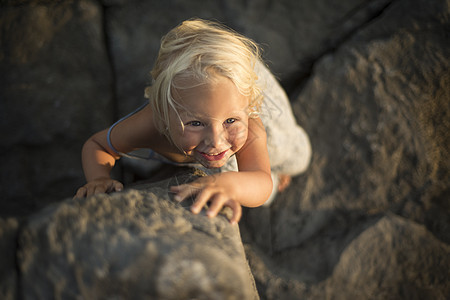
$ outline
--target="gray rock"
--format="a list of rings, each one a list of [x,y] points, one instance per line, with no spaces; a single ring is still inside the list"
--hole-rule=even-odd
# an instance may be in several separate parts
[[[246,241],[264,250],[263,254],[253,249],[256,258],[249,255],[252,268],[262,270],[254,273],[261,295],[269,295],[267,299],[277,299],[273,292],[291,285],[290,298],[319,298],[310,293],[327,281],[328,296],[334,294],[337,299],[371,297],[365,291],[372,291],[377,298],[375,286],[389,287],[390,297],[403,300],[411,297],[404,289],[413,280],[396,272],[398,289],[388,285],[395,279],[382,275],[383,270],[390,270],[388,253],[378,252],[378,268],[366,273],[358,283],[350,284],[348,290],[341,289],[343,283],[336,280],[329,280],[343,263],[343,252],[385,215],[395,214],[402,217],[408,228],[420,225],[427,230],[427,239],[437,238],[425,252],[411,250],[407,255],[413,261],[397,265],[398,269],[416,275],[416,289],[409,290],[425,296],[429,287],[438,299],[448,292],[448,282],[429,280],[436,274],[443,274],[441,267],[431,258],[426,260],[427,266],[420,265],[421,256],[449,256],[447,245],[450,241],[450,208],[448,202],[450,175],[450,76],[450,42],[448,34],[450,12],[446,1],[416,1],[395,1],[375,20],[359,31],[334,52],[323,57],[314,68],[314,72],[293,103],[298,123],[310,134],[313,152],[312,164],[306,174],[295,178],[287,191],[281,194],[270,209],[249,210],[243,218]],[[360,260],[369,259],[366,252],[359,254],[355,251],[354,258]],[[272,262],[267,269],[259,265],[261,260]],[[440,260],[446,270],[450,269],[449,260]],[[386,231],[387,236],[397,233]],[[386,230],[398,230],[388,226]],[[394,252],[402,250],[400,246]]]
[[[310,134],[314,151],[314,161],[303,187],[302,201],[292,200],[290,210],[304,211],[344,209],[348,211],[361,211],[373,213],[391,211],[426,225],[444,241],[449,242],[450,236],[443,226],[449,220],[447,199],[450,179],[450,162],[449,158],[450,140],[450,79],[448,71],[450,67],[450,40],[446,38],[449,12],[445,1],[416,1],[397,1],[375,22],[360,32],[334,54],[326,56],[316,67],[314,75],[301,93],[293,108],[300,122]],[[436,214],[436,207],[441,207],[442,214]],[[283,219],[292,220],[290,216],[284,214]],[[434,215],[434,220],[430,219],[429,213]]]
[[[42,206],[52,200],[63,198],[72,193],[76,186],[82,183],[83,176],[80,167],[80,150],[83,143],[94,132],[108,126],[113,121],[113,108],[111,86],[111,73],[103,40],[101,7],[94,1],[61,1],[51,4],[40,1],[22,1],[19,6],[2,2],[0,12],[0,39],[2,44],[0,52],[0,129],[1,133],[0,148],[2,155],[2,171],[0,175],[0,193],[10,201],[2,201],[2,215],[9,207],[10,203],[20,203],[19,207],[28,213]]]
[[[432,296],[438,299],[449,292],[447,286],[433,276],[450,267],[445,259],[439,267],[433,258],[447,255],[450,241],[449,174],[450,125],[449,56],[449,9],[445,0],[385,0],[305,1],[291,0],[269,1],[174,1],[90,0],[57,2],[29,0],[20,2],[4,1],[0,4],[0,119],[2,164],[0,174],[0,216],[25,217],[49,203],[65,198],[83,183],[80,161],[80,148],[87,137],[141,104],[161,35],[184,19],[196,16],[217,19],[253,38],[265,48],[264,57],[291,93],[296,118],[312,139],[313,160],[306,174],[295,178],[287,191],[279,195],[272,207],[247,210],[240,224],[246,250],[262,299],[303,299],[386,296],[401,299]],[[33,275],[46,284],[39,288],[22,291],[26,294],[63,294],[67,282],[82,282],[85,295],[100,293],[104,282],[119,282],[116,278],[99,280],[101,274],[125,274],[123,278],[142,286],[138,277],[145,269],[123,271],[131,260],[126,254],[147,258],[153,247],[136,254],[128,243],[122,255],[118,245],[125,240],[140,246],[151,244],[150,239],[143,241],[129,234],[134,232],[120,216],[109,231],[117,235],[109,248],[96,248],[93,254],[109,249],[108,258],[116,258],[115,269],[107,269],[102,256],[93,262],[83,255],[87,250],[78,250],[49,239],[57,234],[67,240],[76,240],[87,249],[104,236],[86,238],[96,227],[76,214],[76,202],[69,200],[50,209],[46,213],[59,215],[58,222],[73,220],[59,229],[51,227],[42,212],[30,220],[40,230],[24,232],[21,253],[26,259],[23,281],[29,283]],[[18,224],[6,221],[0,224],[2,253],[8,253],[2,262],[1,296],[15,298],[17,289],[12,257]],[[392,246],[384,237],[416,246],[407,248],[411,262],[395,260],[392,268],[387,263],[405,248]],[[43,250],[56,254],[41,263],[33,254],[36,248],[26,246],[29,241],[49,246]],[[168,267],[162,278],[173,273],[186,274],[185,262],[176,267]],[[81,202],[103,206],[118,195]],[[154,279],[151,284],[155,291],[176,283]],[[92,225],[77,237],[74,227],[64,234],[63,228]],[[131,192],[138,199],[147,199],[148,192]],[[374,244],[374,254],[362,247],[363,243]],[[376,240],[390,251],[385,253],[376,247]],[[59,266],[72,275],[63,280]],[[167,243],[169,257],[179,257]],[[63,263],[75,257],[84,263]],[[427,243],[422,251],[417,236]],[[141,263],[152,271],[151,260]],[[204,271],[195,263],[196,275]],[[204,257],[221,256],[225,250]],[[129,291],[127,283],[116,287]],[[358,271],[361,278],[354,278],[352,270]],[[384,290],[377,294],[376,283]],[[137,228],[147,228],[136,220]],[[198,258],[193,254],[187,257],[192,261]],[[66,289],[68,294],[76,294],[75,290]],[[56,289],[44,289],[55,283]],[[77,270],[94,270],[87,274]],[[390,276],[381,276],[387,269]]]
[[[246,260],[238,226],[231,225],[224,214],[210,220],[204,213],[196,216],[190,212],[188,203],[176,203],[170,200],[166,187],[176,182],[163,181],[155,186],[144,186],[109,195],[102,194],[83,199],[67,200],[57,205],[51,206],[30,218],[20,236],[19,263],[21,274],[21,286],[24,299],[76,298],[91,299],[102,299],[106,298],[127,299],[257,299],[258,295]],[[176,177],[177,183],[185,177]]]
[[[442,299],[447,299],[450,294],[449,278],[450,274],[450,246],[442,242],[432,235],[425,227],[395,215],[388,214],[352,241],[343,251],[330,279],[325,284],[325,289],[317,288],[315,291],[318,298],[337,299]],[[339,294],[335,291],[339,285]]]
[[[387,0],[364,1],[360,0],[349,0],[336,2],[332,0],[312,1],[281,0],[277,1],[268,1],[261,0],[252,2],[234,1],[229,4],[234,10],[236,17],[230,18],[242,28],[242,32],[251,37],[261,44],[264,50],[264,56],[272,68],[273,72],[283,81],[284,85],[289,91],[294,88],[310,75],[311,68],[316,60],[326,53],[332,51],[356,31],[369,22],[384,10],[393,1]]]
[[[144,90],[151,82],[150,72],[157,57],[161,39],[168,31],[186,19],[194,17],[209,18],[223,20],[222,4],[216,1],[203,1],[199,0],[187,1],[170,1],[126,1],[120,4],[108,6],[105,11],[106,25],[105,29],[108,35],[108,40],[116,76],[116,83],[117,105],[119,113],[123,116],[136,109],[146,101],[144,97]]]
[[[304,79],[310,72],[311,66],[316,59],[331,49],[335,48],[345,38],[382,11],[392,1],[388,0],[365,1],[359,0],[335,1],[331,0],[317,1],[306,1],[290,0],[268,1],[261,0],[251,1],[211,1],[193,0],[186,2],[169,0],[161,2],[130,1],[106,2],[107,7],[105,11],[106,29],[116,77],[116,88],[119,112],[123,115],[140,106],[144,101],[144,88],[151,82],[149,73],[157,56],[161,37],[183,20],[194,17],[218,20],[253,39],[264,48],[263,56],[277,76],[290,88],[294,88],[299,80]]]
[[[17,219],[12,218],[4,219],[0,218],[0,253],[2,254],[0,257],[0,298],[6,300],[11,300],[16,299],[18,286],[18,274],[16,266],[16,252],[17,238],[19,223]]]

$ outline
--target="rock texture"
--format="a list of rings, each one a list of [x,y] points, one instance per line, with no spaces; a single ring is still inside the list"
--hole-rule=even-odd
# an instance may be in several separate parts
[[[3,157],[2,170],[0,174],[0,192],[7,200],[1,202],[0,211],[4,216],[13,211],[17,214],[26,215],[57,199],[61,199],[72,193],[74,186],[83,182],[80,166],[80,150],[83,143],[94,131],[107,127],[113,120],[112,115],[114,108],[111,102],[112,95],[111,84],[112,76],[102,30],[102,13],[100,5],[92,1],[60,1],[56,2],[36,1],[21,1],[21,5],[13,1],[3,1],[0,5],[0,75],[0,128],[1,132],[0,151]]]
[[[51,235],[77,239],[75,227],[65,234],[54,227],[47,233],[44,229],[52,222],[41,212],[29,221],[25,231],[20,230],[29,216],[48,204],[70,196],[83,181],[79,154],[82,143],[89,135],[142,104],[144,86],[149,82],[148,73],[155,59],[161,35],[181,21],[195,16],[222,21],[259,42],[264,48],[264,57],[289,93],[298,123],[309,133],[313,150],[312,164],[306,173],[293,179],[292,185],[280,195],[271,207],[245,210],[240,226],[246,251],[261,299],[445,299],[450,293],[449,273],[450,213],[450,71],[450,8],[447,0],[319,0],[156,1],[114,0],[51,1],[29,0],[25,1],[2,1],[0,5],[0,118],[2,166],[0,173],[0,248],[6,254],[1,262],[0,296],[10,300],[40,290],[29,286],[31,273],[39,269],[39,261],[22,245],[19,265],[15,261],[17,233],[22,232],[22,243],[36,241],[36,232],[43,235],[42,243],[58,247],[57,258],[70,262],[64,268],[75,268],[74,259],[83,261],[83,266],[99,273],[75,273],[65,281],[89,283],[83,293],[98,292],[105,269],[105,260],[88,261],[67,244],[53,242]],[[142,240],[132,235],[136,232],[112,209],[98,214],[105,220],[110,216],[124,228],[108,227],[115,236],[113,247],[105,256],[118,259],[115,271],[139,285],[140,279],[127,272],[118,244],[123,241],[146,247],[152,243],[146,235]],[[61,205],[46,209],[48,214],[71,216],[82,230],[86,215],[76,216],[76,202],[66,201]],[[129,206],[119,206],[133,215],[133,205],[152,200],[151,192],[130,192]],[[45,270],[42,280],[62,284],[53,266]],[[104,208],[119,195],[82,202]],[[164,201],[169,212],[194,224],[195,220]],[[136,220],[135,227],[161,233],[143,221]],[[138,254],[143,258],[152,253],[151,246]],[[143,209],[147,217],[157,219],[147,207]],[[153,287],[160,286],[156,276],[152,282]],[[161,236],[161,245],[172,251]],[[132,253],[131,245],[123,253]],[[217,250],[219,256],[229,250]]]
[[[7,219],[0,219],[0,253],[2,253],[0,260],[0,298],[6,300],[12,300],[17,298],[18,282],[18,273],[16,267],[16,251],[19,222],[13,218]]]
[[[20,233],[18,259],[22,299],[169,299],[258,299],[252,276],[246,260],[238,226],[232,226],[224,215],[210,220],[205,214],[195,215],[189,211],[187,203],[180,204],[170,201],[167,187],[175,182],[163,181],[152,187],[145,186],[110,195],[103,194],[85,199],[67,200],[57,205],[51,206],[31,217]],[[178,182],[187,178],[175,177]]]
[[[278,290],[288,289],[287,298],[304,297],[338,299],[360,298],[365,299],[445,299],[450,292],[449,272],[450,212],[449,202],[450,162],[450,81],[449,40],[446,31],[449,27],[449,9],[446,1],[395,1],[378,18],[359,31],[335,51],[322,57],[315,66],[311,77],[299,91],[293,105],[296,117],[312,138],[313,160],[307,173],[297,178],[287,192],[280,196],[272,208],[249,211],[243,222],[248,226],[252,241],[261,247],[273,267],[261,268],[258,257],[252,266],[260,289],[270,299],[276,299]],[[250,257],[260,256],[257,251]]]
[[[413,299],[447,299],[450,289],[448,284],[450,259],[450,247],[440,241],[428,232],[425,227],[411,222],[404,218],[391,214],[387,214],[353,240],[341,254],[339,262],[335,267],[331,277],[323,285],[325,292],[319,286],[313,290],[319,299],[324,295],[329,299],[347,299],[351,298],[368,299],[392,299],[396,298]],[[339,294],[336,294],[336,286],[340,287]]]

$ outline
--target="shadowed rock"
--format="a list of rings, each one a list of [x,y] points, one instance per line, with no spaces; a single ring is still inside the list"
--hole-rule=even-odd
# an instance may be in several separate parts
[[[284,299],[276,294],[283,291],[285,299],[446,299],[450,286],[448,279],[449,271],[450,213],[449,198],[450,184],[450,75],[448,27],[450,12],[446,1],[396,0],[375,19],[359,30],[334,51],[324,56],[315,64],[313,72],[293,102],[294,112],[298,121],[310,135],[313,152],[312,162],[306,174],[293,178],[292,184],[274,203],[270,209],[248,210],[241,223],[252,236],[247,239],[243,229],[244,241],[250,244],[247,253],[260,294],[270,299]],[[371,242],[371,248],[362,248],[362,241]]]
[[[9,300],[16,299],[17,293],[17,277],[18,273],[16,269],[15,261],[16,251],[16,243],[19,223],[18,220],[13,218],[5,219],[0,219],[0,253],[2,254],[0,257],[0,299]]]
[[[180,230],[189,221],[192,227],[180,236],[180,241],[195,233],[216,240],[213,233],[231,230],[223,217],[209,221],[203,216],[193,216],[185,209],[158,229],[146,229],[136,238],[139,228],[149,226],[145,221],[165,214],[150,214],[153,193],[143,190],[79,201],[68,200],[33,216],[24,228],[17,268],[15,259],[17,234],[22,221],[48,204],[70,195],[84,182],[79,157],[81,145],[91,135],[142,104],[144,89],[163,34],[182,20],[195,16],[220,20],[262,44],[267,62],[289,90],[297,120],[310,136],[313,150],[311,165],[305,174],[294,178],[291,185],[270,207],[245,210],[240,225],[247,253],[261,299],[384,299],[445,298],[449,293],[449,271],[450,215],[450,101],[449,9],[447,0],[327,0],[145,1],[122,0],[48,1],[3,1],[0,5],[0,118],[2,162],[0,176],[0,217],[12,219],[0,220],[0,298],[15,299],[21,295],[32,297],[55,295],[102,295],[102,291],[133,297],[130,281],[141,291],[144,286],[159,296],[168,287],[187,280],[193,281],[204,289],[212,283],[201,279],[204,272],[193,253],[198,253],[212,261],[228,251],[223,240],[218,238],[219,250],[213,251],[210,244],[191,246],[187,261],[167,267],[174,256],[176,260],[186,253],[158,240],[166,252],[154,267],[150,258],[155,240],[139,238],[150,231],[164,242],[174,236],[166,231]],[[166,278],[172,274],[180,274],[181,281],[145,281],[148,272]],[[184,209],[166,199],[162,208],[154,204],[155,211]],[[102,226],[97,229],[92,212],[99,213]],[[135,217],[126,222],[121,211]],[[198,231],[201,220],[208,229]],[[128,194],[131,200],[118,200]],[[95,264],[89,257],[101,258]],[[193,276],[185,270],[197,270]]]
[[[203,213],[195,215],[190,212],[188,203],[173,203],[167,191],[168,184],[175,184],[166,180],[154,185],[144,185],[120,193],[95,195],[86,199],[66,200],[60,204],[49,207],[31,217],[20,235],[19,260],[22,292],[25,299],[77,298],[90,299],[110,298],[121,299],[252,299],[258,298],[245,256],[240,237],[238,226],[232,226],[225,215],[210,219]],[[186,177],[175,177],[178,182]]]

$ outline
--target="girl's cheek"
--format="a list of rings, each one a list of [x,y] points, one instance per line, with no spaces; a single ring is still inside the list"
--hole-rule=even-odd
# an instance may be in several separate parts
[[[246,140],[248,135],[248,128],[244,125],[240,125],[242,126],[236,126],[229,131],[229,136],[231,141],[232,140],[234,143],[239,144],[245,143]]]
[[[200,143],[201,137],[200,139],[200,134],[196,133],[189,132],[185,132],[181,139],[183,147],[183,149],[188,150],[192,150]]]

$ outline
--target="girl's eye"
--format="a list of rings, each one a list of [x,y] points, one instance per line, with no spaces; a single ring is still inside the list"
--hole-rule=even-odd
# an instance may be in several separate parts
[[[237,120],[234,118],[230,118],[225,121],[227,125],[228,124],[231,124],[235,122]]]
[[[202,122],[198,121],[191,121],[186,124],[194,127],[197,127],[202,126]]]

